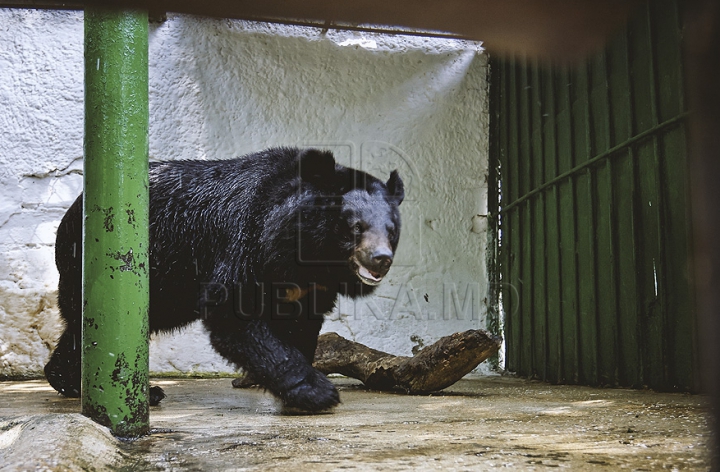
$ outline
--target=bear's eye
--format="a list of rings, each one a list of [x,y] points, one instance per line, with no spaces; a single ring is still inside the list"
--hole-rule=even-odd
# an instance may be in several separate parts
[[[363,228],[361,224],[362,223],[356,223],[352,228],[354,233],[359,234],[363,232]]]

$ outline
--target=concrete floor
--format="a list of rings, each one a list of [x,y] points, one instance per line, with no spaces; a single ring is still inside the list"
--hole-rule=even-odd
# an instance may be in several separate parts
[[[275,470],[279,471],[380,470],[538,470],[561,467],[573,470],[707,470],[709,466],[706,397],[694,395],[551,385],[514,378],[469,376],[442,392],[426,397],[365,390],[356,380],[335,377],[343,403],[331,413],[313,416],[284,415],[273,398],[259,389],[242,390],[230,388],[230,379],[159,379],[151,383],[162,385],[168,396],[159,407],[151,408],[151,435],[132,442],[121,442],[78,413],[80,400],[60,398],[44,381],[0,382],[0,470]]]

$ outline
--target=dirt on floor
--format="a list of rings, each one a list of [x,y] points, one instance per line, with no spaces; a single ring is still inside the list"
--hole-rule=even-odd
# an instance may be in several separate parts
[[[552,385],[515,378],[469,376],[440,393],[418,396],[366,390],[357,380],[334,378],[343,403],[330,413],[318,415],[286,415],[275,399],[260,389],[232,389],[229,379],[159,379],[151,383],[162,386],[169,397],[151,411],[152,434],[132,442],[121,442],[80,414],[80,400],[60,397],[44,381],[0,382],[0,470],[52,469],[57,470],[289,470],[308,471],[353,470],[536,470],[562,468],[573,470],[709,470],[707,397],[696,395]]]

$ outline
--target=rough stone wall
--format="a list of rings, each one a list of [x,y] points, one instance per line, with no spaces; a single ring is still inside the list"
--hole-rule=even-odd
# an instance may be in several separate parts
[[[82,19],[77,13],[49,13],[0,10],[0,137],[0,376],[34,375],[41,371],[51,347],[59,334],[59,319],[56,303],[57,272],[54,266],[54,242],[56,229],[63,214],[82,187],[82,130],[83,110]]]
[[[405,224],[395,265],[376,296],[358,303],[343,300],[324,328],[382,350],[405,355],[451,332],[486,326],[485,233],[487,155],[488,149],[487,60],[477,44],[458,41],[339,32],[172,15],[166,23],[150,26],[150,155],[154,160],[227,158],[277,145],[320,146],[332,149],[343,164],[355,166],[384,177],[397,167],[406,183],[407,197],[401,208]],[[57,277],[53,259],[54,233],[64,212],[82,188],[82,39],[82,13],[0,9],[0,147],[0,377],[39,374],[59,329],[55,296]],[[201,325],[193,325],[179,334],[154,336],[151,345],[151,371],[229,371],[233,368],[212,352]]]

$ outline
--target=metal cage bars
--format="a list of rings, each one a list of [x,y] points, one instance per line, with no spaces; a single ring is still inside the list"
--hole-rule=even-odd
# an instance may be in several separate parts
[[[554,382],[697,390],[695,327],[689,265],[690,243],[687,188],[685,121],[679,8],[675,0],[653,1],[606,50],[577,67],[543,66],[527,58],[493,58],[491,94],[491,223],[496,247],[491,252],[491,301],[501,306],[507,343],[507,368],[522,375]]]

